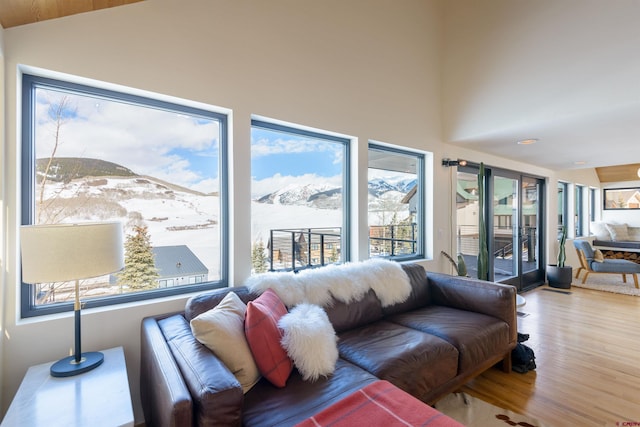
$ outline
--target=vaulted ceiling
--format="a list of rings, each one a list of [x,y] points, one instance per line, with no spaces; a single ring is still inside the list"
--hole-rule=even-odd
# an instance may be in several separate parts
[[[443,97],[444,139],[452,144],[556,170],[604,167],[640,163],[640,27],[637,23],[640,16],[640,0],[547,0],[525,1],[501,0],[459,0],[444,2]],[[638,180],[637,167],[626,168],[629,180]],[[525,139],[537,139],[534,144],[524,145],[517,142]]]
[[[640,163],[640,85],[640,27],[636,24],[640,16],[640,2],[633,0],[538,0],[534,2],[515,2],[511,0],[444,0],[443,96],[444,140],[449,143],[551,169],[596,168],[602,179],[606,173],[605,167],[626,165],[626,180],[638,179],[635,164]],[[143,0],[0,0],[0,24],[5,28],[138,2]],[[516,143],[526,139],[536,139],[535,144],[525,145]]]
[[[4,29],[8,28],[81,13],[133,3],[137,2],[142,0],[0,0],[0,23]]]

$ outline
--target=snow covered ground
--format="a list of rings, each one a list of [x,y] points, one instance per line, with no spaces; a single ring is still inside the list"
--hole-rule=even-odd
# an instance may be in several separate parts
[[[133,177],[116,177],[84,178],[65,183],[48,181],[45,187],[44,209],[37,203],[36,214],[41,214],[41,222],[62,223],[114,220],[122,221],[126,234],[130,234],[134,225],[147,225],[153,246],[187,245],[191,250],[209,269],[209,280],[218,280],[220,276],[220,200],[218,196],[201,193],[176,186],[148,177]],[[266,246],[272,229],[342,227],[343,214],[341,209],[321,209],[297,202],[293,204],[271,203],[260,203],[251,200],[250,205],[252,220],[252,243],[261,239]],[[370,224],[377,225],[389,221],[391,215],[372,212],[370,216]],[[398,218],[407,217],[408,211],[398,211]],[[391,191],[395,199],[402,197],[402,193]],[[376,203],[378,198],[373,196],[372,203]]]

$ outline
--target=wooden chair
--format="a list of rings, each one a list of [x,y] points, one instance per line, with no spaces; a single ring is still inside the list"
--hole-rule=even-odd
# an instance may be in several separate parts
[[[634,280],[634,284],[636,288],[640,289],[637,273],[640,274],[640,265],[632,261],[619,259],[605,259],[602,261],[595,261],[595,252],[588,240],[574,240],[574,243],[580,263],[578,270],[575,277],[577,279],[583,270],[585,274],[581,282],[584,284],[591,273],[606,274],[621,274],[625,284],[627,281],[627,274],[631,274]]]

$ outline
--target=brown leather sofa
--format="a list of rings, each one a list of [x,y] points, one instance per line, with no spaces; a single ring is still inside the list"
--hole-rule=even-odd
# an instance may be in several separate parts
[[[407,263],[403,268],[410,278],[412,293],[405,302],[384,308],[372,290],[360,301],[348,305],[337,301],[325,309],[339,338],[338,345],[340,356],[334,374],[314,382],[304,381],[295,369],[284,388],[276,388],[263,378],[245,396],[235,377],[215,355],[195,339],[188,324],[191,319],[217,305],[228,291],[234,291],[245,303],[257,297],[244,287],[219,289],[191,298],[184,312],[144,318],[141,331],[141,397],[147,426],[287,426],[296,424],[377,379],[384,379],[430,404],[502,360],[504,370],[511,371],[510,353],[517,343],[516,298],[515,287],[436,273],[426,273],[422,266]]]

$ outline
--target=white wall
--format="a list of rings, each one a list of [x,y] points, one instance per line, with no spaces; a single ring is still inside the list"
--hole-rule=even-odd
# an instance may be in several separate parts
[[[366,156],[366,143],[370,139],[434,152],[437,162],[441,160],[440,73],[440,3],[436,0],[403,0],[402,4],[385,0],[269,0],[189,0],[155,0],[4,30],[7,134],[5,169],[7,220],[3,255],[7,290],[2,309],[6,320],[2,368],[3,410],[7,408],[28,366],[64,357],[73,343],[73,319],[68,315],[21,321],[17,310],[18,232],[20,198],[19,169],[20,150],[17,110],[18,65],[27,65],[232,109],[232,261],[232,281],[239,284],[250,272],[250,169],[250,117],[255,114],[354,136],[358,141],[353,151]],[[139,398],[139,325],[143,316],[177,310],[184,307],[184,298],[132,306],[83,311],[84,349],[94,350],[124,345],[137,422],[142,420]],[[436,208],[433,221],[440,234],[429,232],[435,242],[434,253],[449,242],[446,224],[449,210]],[[448,197],[447,189],[437,184],[446,180],[446,172],[437,166],[432,190],[437,201]],[[355,234],[359,248],[366,247],[366,221],[361,221]],[[358,179],[366,181],[366,161],[356,158]],[[366,212],[366,194],[359,194],[358,203]],[[425,262],[427,268],[438,269],[439,262]]]
[[[4,38],[4,30],[0,25],[0,94],[4,94],[0,98],[0,236],[6,236],[5,211],[4,186],[5,181],[4,177],[5,165],[5,157],[4,153],[5,149],[5,83]],[[2,307],[5,300],[6,302],[5,287],[5,280],[6,276],[3,272],[6,270],[5,257],[6,250],[5,249],[6,242],[3,237],[0,241],[0,367],[3,367],[4,353],[4,339],[3,341],[5,322],[5,312]],[[3,369],[0,369],[0,386],[4,383]],[[4,387],[0,387],[0,402],[2,402],[4,395]]]
[[[253,114],[350,135],[357,141],[353,146],[356,185],[366,182],[367,140],[374,140],[433,152],[432,171],[427,171],[429,192],[433,195],[427,227],[430,260],[423,263],[431,271],[450,271],[448,263],[439,254],[442,249],[450,252],[455,242],[451,220],[455,211],[450,168],[441,167],[442,157],[463,158],[546,178],[548,189],[546,218],[549,230],[555,230],[557,211],[555,191],[558,178],[591,185],[592,181],[577,171],[557,175],[554,171],[443,144],[442,131],[442,3],[438,0],[405,0],[393,3],[387,0],[234,0],[155,0],[4,30],[5,58],[0,77],[5,82],[6,126],[5,160],[0,180],[6,182],[3,203],[2,279],[7,285],[1,308],[4,322],[0,375],[4,413],[28,366],[60,358],[72,347],[73,327],[71,314],[25,321],[19,320],[17,286],[19,208],[20,204],[19,169],[20,148],[17,109],[18,65],[26,65],[228,108],[232,111],[231,167],[232,197],[231,283],[239,284],[250,272],[250,119]],[[183,309],[185,297],[83,312],[84,348],[94,350],[124,345],[137,422],[142,420],[139,398],[139,324],[144,316]],[[356,195],[359,214],[353,234],[355,259],[364,259],[367,245],[366,190]],[[548,251],[552,251],[556,231],[548,231]]]

